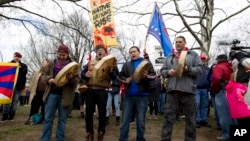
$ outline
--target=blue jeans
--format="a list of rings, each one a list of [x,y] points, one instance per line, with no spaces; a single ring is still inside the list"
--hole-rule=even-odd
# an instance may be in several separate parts
[[[50,141],[51,139],[53,123],[53,121],[55,117],[56,110],[58,110],[58,120],[56,134],[56,141],[64,141],[65,139],[65,130],[67,118],[68,111],[68,107],[63,107],[62,104],[61,99],[62,101],[62,96],[53,94],[50,93],[47,98],[45,105],[45,117],[43,129],[43,133],[41,139],[41,141]]]
[[[207,118],[208,106],[208,90],[206,89],[196,89],[196,95],[197,111],[196,122],[207,122]]]
[[[212,96],[211,94],[211,98],[214,110],[215,117],[217,128],[221,128],[221,125],[219,119],[217,110],[215,102],[215,96]]]
[[[166,93],[161,93],[159,99],[158,103],[157,101],[158,109],[158,113],[163,113],[164,111],[166,100]]]
[[[136,96],[126,96],[125,94],[123,101],[123,105],[122,120],[122,124],[120,130],[120,134],[119,141],[128,141],[128,137],[130,125],[130,123],[132,120],[133,111],[135,110],[136,114],[136,124],[137,132],[136,141],[145,141],[144,135],[145,131],[145,119],[147,108],[148,97]]]
[[[15,119],[14,118],[15,114],[17,109],[19,97],[22,91],[23,90],[20,90],[14,89],[14,92],[12,98],[12,102],[11,104],[7,104],[3,105],[3,114],[8,115],[8,119]],[[7,119],[3,119],[6,120],[7,120]]]
[[[216,94],[215,95],[215,103],[218,113],[219,119],[222,129],[222,131],[224,138],[229,140],[230,134],[230,124],[234,124],[237,122],[231,118],[229,109],[226,97],[226,92],[225,90],[221,90]]]
[[[106,109],[106,117],[109,117],[110,113],[110,108],[112,104],[112,99],[114,99],[115,110],[117,118],[119,115],[120,117],[120,104],[119,97],[120,97],[119,93],[115,94],[108,93],[108,97]]]

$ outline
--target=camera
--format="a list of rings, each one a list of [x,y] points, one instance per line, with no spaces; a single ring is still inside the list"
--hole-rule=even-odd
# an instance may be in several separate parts
[[[240,60],[240,58],[250,57],[250,52],[243,50],[246,49],[250,49],[250,47],[242,46],[238,46],[239,43],[240,45],[240,40],[236,39],[235,38],[232,42],[232,45],[231,50],[229,54],[230,61],[231,60],[232,60],[236,58],[239,62]]]
[[[233,47],[237,45],[238,44],[240,44],[240,40],[236,39],[235,38],[232,42]]]

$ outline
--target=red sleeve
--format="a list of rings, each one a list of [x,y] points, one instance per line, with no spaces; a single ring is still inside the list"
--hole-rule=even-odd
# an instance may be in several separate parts
[[[220,67],[216,66],[213,68],[212,77],[212,90],[215,94],[218,93],[219,89],[219,83],[222,77],[223,73],[223,71]]]

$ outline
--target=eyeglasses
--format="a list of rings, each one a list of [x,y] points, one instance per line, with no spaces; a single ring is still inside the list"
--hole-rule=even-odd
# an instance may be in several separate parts
[[[130,51],[129,54],[132,54],[137,52],[139,51]]]

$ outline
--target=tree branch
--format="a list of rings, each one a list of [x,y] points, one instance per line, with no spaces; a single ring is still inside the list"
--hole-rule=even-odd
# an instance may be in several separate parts
[[[234,13],[222,20],[221,20],[216,24],[215,25],[211,30],[211,32],[217,28],[215,27],[217,27],[224,22],[233,17],[246,10],[249,8],[250,8],[250,4],[248,5],[242,9]],[[248,0],[248,2],[249,2],[249,1]]]

